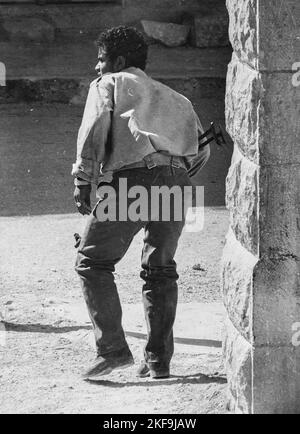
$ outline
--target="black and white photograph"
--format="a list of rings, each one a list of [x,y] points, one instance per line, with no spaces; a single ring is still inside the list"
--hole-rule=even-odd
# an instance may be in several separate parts
[[[200,430],[200,415],[300,414],[300,0],[0,0],[0,414],[57,415],[96,415],[94,430]]]

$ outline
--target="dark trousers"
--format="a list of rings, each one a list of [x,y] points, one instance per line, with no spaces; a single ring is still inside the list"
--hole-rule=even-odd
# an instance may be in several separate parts
[[[169,221],[163,221],[162,216],[158,219],[152,219],[150,213],[151,209],[150,190],[152,186],[166,186],[170,188],[175,185],[181,187],[192,185],[185,169],[166,166],[160,166],[152,169],[144,168],[138,168],[115,173],[111,185],[116,192],[116,198],[117,204],[119,197],[119,178],[125,178],[129,189],[134,186],[143,186],[149,193],[149,213],[146,220],[138,221],[99,221],[97,217],[97,205],[90,217],[79,248],[76,266],[76,270],[80,276],[84,295],[93,325],[98,355],[103,355],[128,347],[121,323],[122,311],[113,273],[116,265],[126,253],[135,235],[143,228],[145,233],[141,264],[141,277],[145,282],[143,288],[143,300],[148,333],[148,337],[144,352],[145,360],[158,368],[168,367],[174,351],[173,334],[173,327],[176,311],[178,294],[176,265],[174,258],[179,238],[184,226],[184,214],[181,221],[175,221],[172,201]],[[135,199],[128,199],[128,207],[133,203]]]

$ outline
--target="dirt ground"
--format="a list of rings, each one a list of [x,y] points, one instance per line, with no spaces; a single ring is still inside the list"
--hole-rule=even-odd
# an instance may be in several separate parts
[[[172,377],[167,380],[141,380],[135,377],[135,366],[123,372],[113,373],[98,384],[90,384],[82,381],[80,375],[94,358],[91,326],[84,314],[85,310],[78,280],[73,268],[75,255],[73,236],[74,232],[82,232],[85,222],[84,218],[76,214],[27,217],[0,217],[1,244],[0,259],[0,310],[4,322],[0,323],[0,413],[140,413],[144,414],[157,413],[224,413],[226,381],[222,360],[220,341],[222,315],[219,288],[219,270],[221,253],[228,226],[228,212],[223,208],[206,208],[204,230],[198,233],[184,233],[178,247],[177,260],[180,277],[179,310],[184,313],[175,329],[176,350],[172,366]],[[116,277],[123,306],[128,340],[137,364],[141,358],[144,341],[143,327],[135,310],[141,307],[141,282],[139,276],[139,266],[142,238],[141,232],[134,241],[127,255],[117,268]],[[202,313],[203,327],[196,328]],[[206,309],[210,316],[205,325]]]

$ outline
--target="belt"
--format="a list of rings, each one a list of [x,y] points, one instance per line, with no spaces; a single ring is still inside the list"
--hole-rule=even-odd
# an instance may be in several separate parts
[[[138,168],[147,167],[148,169],[152,169],[158,166],[171,166],[177,168],[183,168],[187,171],[186,166],[183,158],[178,156],[173,156],[161,153],[162,152],[158,152],[147,155],[141,161],[124,166],[116,171]]]

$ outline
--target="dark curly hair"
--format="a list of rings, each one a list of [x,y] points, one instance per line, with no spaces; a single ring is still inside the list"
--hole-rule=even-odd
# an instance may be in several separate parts
[[[123,56],[126,61],[126,68],[131,67],[139,68],[145,71],[148,54],[148,46],[142,33],[133,27],[119,26],[120,27],[115,27],[101,33],[98,38],[97,43],[98,48],[102,48],[106,53],[109,59],[113,61],[119,56]]]

